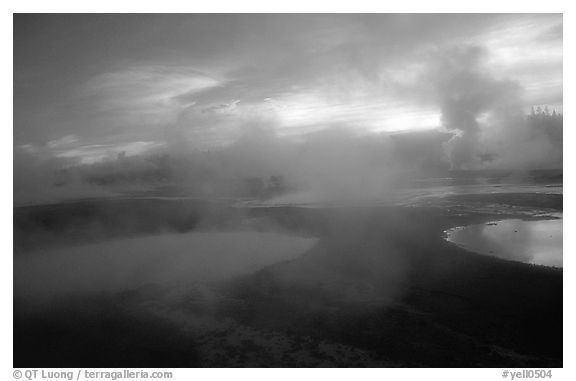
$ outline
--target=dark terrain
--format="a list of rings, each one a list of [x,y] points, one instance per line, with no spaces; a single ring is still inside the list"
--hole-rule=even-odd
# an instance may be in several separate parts
[[[248,219],[255,230],[270,227],[294,234],[320,237],[320,243],[296,260],[278,263],[245,277],[207,285],[186,285],[176,297],[171,290],[153,285],[139,289],[66,298],[47,307],[30,307],[14,293],[14,367],[205,367],[256,366],[289,367],[303,366],[378,367],[562,367],[563,270],[514,262],[471,253],[443,240],[444,230],[456,226],[489,221],[495,218],[536,218],[524,215],[496,215],[459,208],[433,207],[308,208],[288,207],[264,208],[236,208],[197,201],[170,200],[98,200],[14,209],[14,256],[25,255],[36,248],[61,247],[122,237],[147,235],[163,231],[232,230]],[[453,202],[498,203],[562,211],[562,195],[459,195]]]

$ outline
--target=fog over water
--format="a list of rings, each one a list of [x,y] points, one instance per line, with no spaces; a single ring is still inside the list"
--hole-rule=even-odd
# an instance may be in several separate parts
[[[250,274],[266,266],[282,261],[297,258],[316,243],[316,239],[293,236],[284,234],[241,231],[237,232],[196,232],[184,234],[160,234],[140,238],[118,239],[96,244],[85,244],[63,249],[32,251],[14,258],[15,299],[19,301],[36,302],[47,302],[59,298],[129,290],[150,285],[161,287],[227,280],[236,277]]]
[[[562,368],[563,58],[563,14],[222,14],[14,14],[13,237],[14,366],[27,369],[71,366],[76,368],[215,367],[435,367]]]

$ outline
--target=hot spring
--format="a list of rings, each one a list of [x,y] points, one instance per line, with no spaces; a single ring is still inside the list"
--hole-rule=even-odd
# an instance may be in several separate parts
[[[164,285],[188,282],[204,282],[217,281],[249,274],[274,263],[295,258],[301,255],[314,245],[318,239],[267,232],[240,231],[236,232],[194,232],[183,234],[172,233],[133,238],[113,240],[94,244],[85,244],[66,248],[38,250],[14,257],[14,281],[15,297],[27,300],[57,296],[128,290],[147,285]]]
[[[562,219],[555,219],[531,221],[516,219],[511,219],[454,228],[447,231],[447,240],[465,249],[482,254],[525,263],[556,267],[562,267],[563,259],[562,244],[563,240],[562,229]]]

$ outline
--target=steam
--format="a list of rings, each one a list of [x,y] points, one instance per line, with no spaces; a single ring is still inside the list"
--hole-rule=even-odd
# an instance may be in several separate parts
[[[316,243],[316,239],[266,232],[239,231],[235,232],[197,232],[185,234],[169,233],[137,238],[114,240],[99,243],[32,252],[15,258],[14,268],[15,296],[17,300],[37,303],[53,301],[58,298],[114,291],[125,291],[149,285],[154,285],[162,287],[224,280],[248,274],[274,263],[298,257]]]
[[[227,156],[229,165],[235,172],[254,177],[276,175],[282,177],[290,189],[299,191],[299,196],[284,201],[342,201],[352,199],[371,199],[385,196],[387,190],[394,181],[395,170],[390,141],[386,136],[359,134],[350,129],[336,127],[327,129],[301,137],[294,138],[279,136],[269,129],[255,129],[225,150],[223,154]]]
[[[437,50],[433,56],[427,75],[433,89],[433,97],[437,102],[442,114],[442,127],[453,134],[452,138],[444,144],[446,155],[452,169],[484,169],[488,168],[519,169],[554,168],[562,167],[562,141],[561,137],[562,123],[560,118],[549,125],[545,122],[527,118],[522,106],[526,103],[523,97],[523,90],[519,83],[509,79],[499,78],[493,73],[489,64],[489,51],[479,46],[466,45]]]
[[[502,168],[509,169],[557,168],[562,166],[562,119],[554,120],[555,126],[536,120],[527,120],[523,107],[526,103],[521,86],[515,81],[495,75],[488,50],[472,44],[435,49],[419,68],[421,76],[410,76],[420,79],[413,89],[401,95],[414,101],[421,100],[420,92],[428,95],[427,103],[436,105],[441,113],[441,128],[425,139],[430,147],[423,150],[417,133],[406,134],[408,144],[400,143],[390,134],[374,132],[350,123],[309,126],[307,133],[289,134],[271,109],[240,110],[242,103],[238,100],[212,107],[196,107],[194,101],[173,118],[176,122],[166,127],[165,140],[150,145],[155,149],[135,155],[121,155],[102,162],[77,165],[61,155],[55,157],[50,145],[15,147],[15,186],[17,203],[22,204],[35,198],[41,202],[55,201],[76,196],[95,197],[111,195],[114,191],[127,192],[145,190],[158,185],[184,186],[186,195],[194,197],[238,197],[263,196],[287,203],[307,201],[381,201],[387,198],[405,177],[431,176],[429,168],[462,169]],[[66,140],[58,144],[80,144],[77,138]],[[450,139],[437,137],[448,132]]]
[[[491,75],[485,65],[487,55],[485,50],[476,46],[465,46],[452,48],[438,52],[429,74],[435,89],[435,95],[441,109],[443,127],[455,135],[445,144],[446,153],[450,162],[452,169],[476,169],[482,167],[482,161],[481,156],[485,153],[481,143],[482,127],[481,117],[490,113],[497,113],[504,108],[508,108],[508,112],[519,112],[519,88],[517,84],[508,80],[497,79]]]

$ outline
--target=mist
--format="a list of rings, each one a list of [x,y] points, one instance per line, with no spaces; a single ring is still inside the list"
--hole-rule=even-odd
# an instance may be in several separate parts
[[[20,14],[14,16],[13,236],[14,366],[23,368],[56,367],[332,367],[429,367],[562,368],[562,264],[563,162],[563,22],[561,14],[449,14]],[[537,225],[549,247],[535,239]],[[497,245],[508,236],[513,245]]]
[[[536,115],[526,110],[526,94],[521,82],[498,75],[488,49],[482,45],[462,44],[425,50],[417,54],[425,61],[399,77],[389,91],[399,97],[436,108],[440,116],[439,124],[423,130],[407,130],[398,132],[370,131],[357,122],[341,121],[330,123],[314,122],[305,132],[288,133],[279,115],[282,108],[261,108],[251,104],[244,106],[241,100],[208,107],[193,103],[181,109],[175,108],[163,128],[165,137],[152,143],[136,142],[117,147],[111,144],[80,149],[73,148],[79,139],[73,135],[56,141],[15,147],[15,185],[19,190],[15,196],[18,204],[115,195],[143,191],[151,187],[180,184],[190,197],[245,197],[266,195],[266,199],[277,198],[281,202],[328,202],[384,200],[409,178],[416,179],[454,170],[500,169],[505,170],[562,168],[562,114],[547,109]],[[342,97],[351,89],[346,84],[332,89],[332,96]],[[370,89],[369,96],[386,98],[387,82],[375,93]],[[91,152],[103,152],[90,159]]]
[[[489,52],[481,46],[457,46],[435,52],[432,56],[432,63],[426,75],[433,87],[433,96],[438,102],[442,115],[442,127],[453,134],[451,139],[443,145],[452,169],[481,169],[486,168],[515,169],[562,168],[562,145],[547,134],[542,122],[537,123],[527,118],[527,114],[522,108],[524,92],[521,84],[513,80],[498,77],[488,63]],[[561,127],[551,127],[557,131],[561,131]]]

